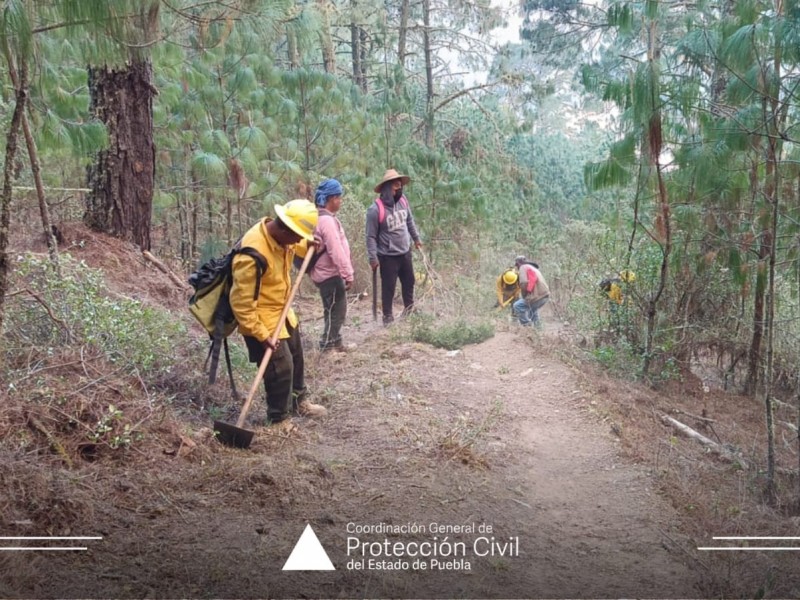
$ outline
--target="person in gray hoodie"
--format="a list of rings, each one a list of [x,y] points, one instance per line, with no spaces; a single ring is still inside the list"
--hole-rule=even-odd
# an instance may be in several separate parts
[[[393,322],[393,303],[398,277],[400,281],[404,307],[403,316],[413,310],[415,277],[413,265],[411,242],[419,249],[422,245],[408,201],[403,193],[403,186],[410,182],[410,177],[402,175],[393,169],[388,169],[374,191],[380,195],[367,210],[366,219],[366,245],[369,264],[374,272],[380,266],[383,321],[384,327]]]

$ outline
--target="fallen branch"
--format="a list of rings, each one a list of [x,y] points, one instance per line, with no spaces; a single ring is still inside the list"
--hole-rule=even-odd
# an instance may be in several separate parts
[[[149,252],[146,250],[141,253],[145,259],[153,264],[161,271],[170,277],[171,280],[180,288],[184,290],[190,289],[190,286],[181,279],[162,262]]]
[[[680,409],[673,409],[678,413],[682,414],[707,423],[712,423],[716,422],[715,420],[707,417],[693,414]]]
[[[33,291],[28,288],[25,288],[19,291],[29,294],[45,309],[52,321],[60,325],[66,334],[68,343],[71,343],[74,339],[72,332],[66,323],[55,315],[51,307],[47,304],[43,298]]]
[[[749,468],[748,464],[738,456],[717,443],[684,424],[666,415],[661,415],[662,420],[669,424],[679,432],[688,437],[697,441],[723,459],[731,463],[736,463],[746,470]]]
[[[794,412],[796,412],[798,408],[787,403],[781,401],[776,398],[772,397],[771,400],[772,403],[776,408],[780,408]]]
[[[29,413],[28,415],[28,422],[33,429],[44,435],[50,445],[51,449],[62,458],[70,469],[74,466],[63,444],[56,438],[33,414]]]

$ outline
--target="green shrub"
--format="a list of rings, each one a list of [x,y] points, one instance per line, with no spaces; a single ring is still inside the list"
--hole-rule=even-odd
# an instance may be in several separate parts
[[[426,315],[415,315],[411,322],[411,336],[416,341],[451,350],[462,348],[465,345],[479,343],[494,336],[494,328],[491,323],[483,322],[469,322],[461,318],[454,321],[438,324],[433,317]]]
[[[623,338],[614,339],[597,340],[603,342],[591,352],[592,356],[598,362],[607,370],[618,377],[632,380],[638,378],[641,367],[641,357],[634,352]]]
[[[114,296],[106,289],[102,272],[91,268],[66,254],[61,256],[60,277],[46,259],[35,255],[23,255],[18,257],[14,266],[17,284],[23,292],[12,297],[14,301],[7,304],[3,336],[7,343],[6,353],[27,352],[31,347],[48,354],[55,348],[71,345],[76,347],[85,346],[100,350],[107,359],[125,369],[138,369],[141,374],[156,374],[169,371],[174,359],[176,344],[181,344],[186,337],[185,327],[167,312],[146,305],[135,299]]]

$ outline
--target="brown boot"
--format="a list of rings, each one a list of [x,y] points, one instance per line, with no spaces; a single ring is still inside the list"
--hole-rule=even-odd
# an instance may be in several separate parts
[[[299,415],[314,418],[320,418],[326,416],[328,412],[326,408],[318,404],[314,404],[307,400],[303,400],[298,403],[297,411]]]

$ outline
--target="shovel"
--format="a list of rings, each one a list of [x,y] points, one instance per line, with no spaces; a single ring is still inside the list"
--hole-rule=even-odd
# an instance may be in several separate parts
[[[219,421],[214,421],[214,431],[219,441],[223,444],[237,448],[249,448],[255,431],[242,428],[260,383],[273,353],[273,348],[267,348],[237,421],[235,425]],[[276,326],[270,339],[271,346],[275,347],[286,319],[296,292],[299,287],[308,265],[315,251],[314,246],[309,246],[307,253],[292,287]]]

